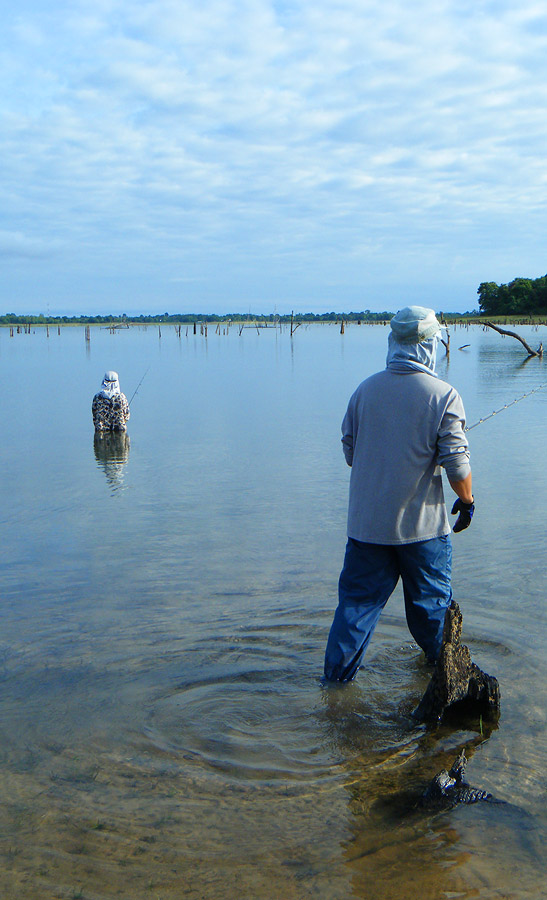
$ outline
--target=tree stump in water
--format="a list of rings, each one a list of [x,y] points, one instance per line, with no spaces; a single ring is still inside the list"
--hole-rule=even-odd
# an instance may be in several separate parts
[[[499,713],[500,703],[500,693],[497,679],[485,673],[472,661],[468,647],[460,643],[463,617],[457,604],[453,600],[445,616],[442,648],[433,675],[424,695],[413,716],[423,722],[440,722],[448,709],[452,710],[457,705],[468,714],[473,711],[484,716],[491,716]]]

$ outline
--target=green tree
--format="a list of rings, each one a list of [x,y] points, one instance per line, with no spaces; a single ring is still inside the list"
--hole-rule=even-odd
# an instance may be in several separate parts
[[[482,282],[477,291],[479,299],[479,308],[484,314],[489,315],[496,312],[499,296],[499,285],[494,282]]]
[[[531,279],[519,277],[508,284],[508,288],[510,300],[511,312],[514,314],[526,314],[532,311],[533,303],[533,288]]]

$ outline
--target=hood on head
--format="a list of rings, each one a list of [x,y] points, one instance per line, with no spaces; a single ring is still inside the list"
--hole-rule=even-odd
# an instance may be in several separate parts
[[[391,329],[388,339],[388,352],[386,362],[386,366],[393,371],[404,372],[410,370],[424,371],[428,374],[435,374],[436,356],[437,348],[440,337],[441,327],[432,309],[418,306],[410,306],[402,309],[393,317],[390,323]]]
[[[385,366],[393,371],[406,371],[410,369],[424,371],[428,374],[435,374],[437,349],[440,338],[438,334],[426,340],[414,343],[400,343],[392,331],[388,337],[388,351]]]
[[[433,310],[419,306],[411,306],[400,309],[390,322],[391,329],[398,343],[402,344],[409,343],[418,343],[431,338],[438,334],[441,328]]]
[[[118,374],[114,371],[107,371],[104,376],[101,387],[100,392],[103,396],[111,397],[117,394],[121,393],[120,388]]]

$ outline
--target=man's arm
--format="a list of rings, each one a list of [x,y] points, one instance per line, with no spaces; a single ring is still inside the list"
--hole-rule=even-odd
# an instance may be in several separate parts
[[[453,529],[456,533],[466,529],[470,524],[475,510],[472,489],[472,477],[469,462],[469,456],[468,445],[464,430],[465,424],[465,415],[462,402],[458,394],[454,391],[444,414],[438,440],[438,462],[444,466],[451,487],[458,497],[451,510],[452,515],[459,514]]]
[[[436,462],[444,468],[451,487],[462,502],[469,503],[472,498],[471,473],[469,458],[468,442],[465,433],[465,414],[462,401],[458,393],[453,388],[442,418],[437,439],[437,455]]]
[[[469,473],[463,480],[457,481],[449,480],[450,485],[459,498],[463,503],[468,504],[473,503],[472,484],[472,475],[470,471]]]
[[[354,425],[353,408],[351,400],[342,424],[342,442],[344,455],[348,466],[352,467],[354,444]]]

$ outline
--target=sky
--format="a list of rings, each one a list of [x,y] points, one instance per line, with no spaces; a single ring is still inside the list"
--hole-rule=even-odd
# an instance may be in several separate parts
[[[481,281],[507,282],[518,276],[536,278],[547,273],[547,8],[543,2],[463,0],[83,0],[19,0],[3,8],[2,97],[0,104],[0,312],[72,315],[106,313],[381,311],[416,303],[444,312],[474,310]]]

